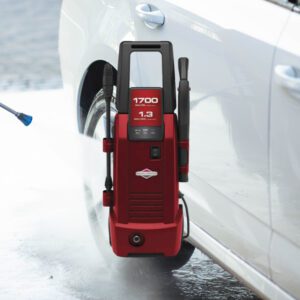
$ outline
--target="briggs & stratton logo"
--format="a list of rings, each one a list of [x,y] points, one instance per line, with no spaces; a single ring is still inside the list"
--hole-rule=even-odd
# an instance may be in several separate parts
[[[150,169],[147,168],[141,171],[137,171],[136,173],[136,176],[139,176],[145,178],[143,179],[148,179],[150,178],[158,175],[158,172],[150,170]]]

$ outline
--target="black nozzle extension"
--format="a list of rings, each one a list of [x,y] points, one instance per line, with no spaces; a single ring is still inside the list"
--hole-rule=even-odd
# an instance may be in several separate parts
[[[110,101],[113,93],[113,69],[111,65],[107,63],[106,63],[104,67],[103,76],[103,89],[105,100],[106,100]]]
[[[188,80],[188,70],[189,62],[188,58],[184,57],[180,57],[182,58],[179,58],[178,63],[180,78],[180,80]]]
[[[112,190],[113,182],[112,183],[112,178],[111,176],[107,176],[105,182],[105,187],[107,191],[111,191]]]

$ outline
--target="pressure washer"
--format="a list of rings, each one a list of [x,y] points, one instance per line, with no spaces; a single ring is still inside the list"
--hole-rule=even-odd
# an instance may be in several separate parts
[[[111,65],[105,64],[103,79],[103,90],[106,103],[106,136],[103,140],[103,149],[107,157],[107,173],[103,195],[103,205],[110,208],[109,224],[110,242],[115,254],[119,256],[134,256],[153,255],[176,256],[181,248],[181,242],[189,233],[189,221],[187,204],[183,201],[187,217],[186,235],[184,237],[183,210],[178,198],[184,198],[183,194],[179,192],[179,182],[187,182],[189,169],[189,135],[190,111],[189,96],[190,90],[188,78],[188,59],[183,57],[178,60],[180,79],[178,90],[178,119],[175,113],[176,105],[175,75],[174,68],[173,48],[171,43],[166,41],[158,42],[126,42],[120,44],[119,54],[116,103],[117,112],[113,125],[113,135],[111,131],[110,109],[113,90],[113,70]],[[162,75],[163,87],[130,87],[130,57],[133,52],[160,52],[162,59]],[[113,181],[111,174],[111,156],[113,152]]]

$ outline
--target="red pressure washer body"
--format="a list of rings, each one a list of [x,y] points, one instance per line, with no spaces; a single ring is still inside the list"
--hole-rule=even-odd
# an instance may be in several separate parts
[[[118,110],[114,123],[114,134],[113,145],[104,140],[104,149],[113,151],[113,194],[109,200],[106,192],[104,201],[111,207],[110,211],[109,226],[111,242],[114,253],[119,256],[146,255],[161,254],[165,256],[175,256],[180,250],[183,232],[183,216],[182,207],[179,203],[179,172],[188,173],[188,156],[184,164],[180,164],[178,154],[181,146],[188,155],[188,141],[178,141],[178,124],[177,117],[174,113],[176,102],[173,55],[172,46],[170,42],[123,42],[120,47],[117,99],[116,105]],[[163,71],[163,88],[129,88],[129,62],[130,54],[135,51],[158,51],[162,53]]]

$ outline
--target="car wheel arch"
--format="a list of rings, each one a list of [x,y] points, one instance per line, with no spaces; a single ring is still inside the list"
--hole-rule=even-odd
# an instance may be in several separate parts
[[[106,63],[110,63],[103,60],[96,60],[89,65],[84,73],[82,80],[81,87],[79,93],[77,109],[79,131],[80,131],[82,134],[87,114],[89,110],[94,98],[97,93],[102,87],[102,82],[103,70]],[[116,86],[117,78],[117,71],[113,66],[114,79],[114,83]]]

